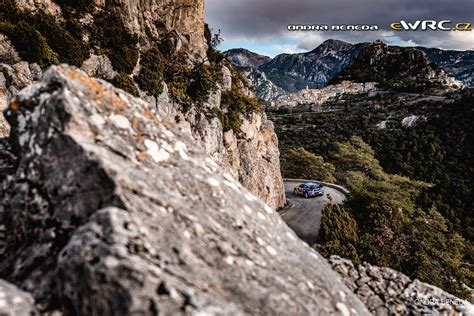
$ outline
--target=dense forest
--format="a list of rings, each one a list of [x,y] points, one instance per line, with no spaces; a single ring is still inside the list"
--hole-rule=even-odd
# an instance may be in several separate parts
[[[283,176],[309,176],[326,180],[335,177],[337,182],[347,186],[351,192],[350,197],[343,207],[328,207],[323,214],[320,241],[323,245],[322,252],[328,255],[336,253],[357,261],[366,261],[400,270],[409,275],[439,286],[455,294],[466,297],[467,293],[461,284],[452,280],[459,280],[472,286],[472,273],[468,268],[474,256],[472,243],[474,239],[473,222],[473,133],[472,128],[474,101],[472,91],[467,91],[444,97],[425,97],[413,94],[394,93],[370,98],[366,95],[345,96],[345,100],[336,100],[324,105],[323,111],[299,113],[269,113],[275,124],[280,143]],[[412,117],[412,122],[408,123],[407,117]]]

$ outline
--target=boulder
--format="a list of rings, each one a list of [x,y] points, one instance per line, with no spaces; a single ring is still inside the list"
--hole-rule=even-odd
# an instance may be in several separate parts
[[[122,91],[103,81],[92,79],[78,69],[65,66],[53,66],[45,74],[42,81],[23,90],[6,113],[13,130],[10,140],[13,156],[18,157],[14,170],[0,181],[0,217],[5,230],[0,249],[0,276],[31,293],[42,311],[59,310],[67,314],[121,315],[132,314],[219,314],[318,315],[322,314],[363,315],[369,314],[367,309],[345,285],[320,255],[296,237],[273,209],[264,204],[227,173],[196,144],[195,140],[175,127],[175,122],[161,116],[153,106]]]
[[[7,282],[0,280],[0,315],[5,316],[28,315],[38,315],[37,311],[34,305],[34,301],[33,297],[29,294],[19,289],[15,286]]]

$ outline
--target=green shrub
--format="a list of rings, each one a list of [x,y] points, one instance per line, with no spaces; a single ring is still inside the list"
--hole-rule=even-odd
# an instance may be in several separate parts
[[[192,69],[188,65],[183,55],[177,54],[179,55],[172,56],[165,60],[165,63],[163,69],[163,77],[168,87],[168,90],[172,99],[176,102],[181,104],[184,111],[187,111],[191,105],[192,101],[190,97],[187,95],[187,91],[189,83],[189,79]]]
[[[138,39],[137,37],[129,32],[118,15],[113,11],[111,12],[105,12],[97,16],[95,20],[96,25],[94,29],[93,41],[104,49],[104,53],[108,56],[115,70],[128,74],[131,74],[137,63],[139,55],[139,52],[137,47]]]
[[[140,61],[141,68],[136,80],[139,86],[143,91],[147,91],[151,95],[157,97],[163,92],[163,74],[164,60],[163,56],[160,51],[156,48],[152,48],[147,51],[143,53]]]
[[[55,18],[41,11],[30,17],[30,24],[45,37],[48,44],[57,55],[60,63],[66,63],[80,67],[85,59],[87,59],[89,55],[89,49],[88,45],[82,42],[82,32],[77,30],[76,37],[72,36],[66,29],[58,24],[55,20]]]
[[[231,110],[238,111],[244,114],[248,114],[256,112],[261,112],[263,109],[261,105],[256,98],[245,95],[242,90],[233,84],[231,90],[222,94],[222,104],[230,108]]]
[[[202,64],[194,67],[191,71],[189,77],[189,83],[186,91],[188,95],[189,95],[193,102],[202,103],[208,100],[210,93],[217,90],[216,82],[218,81],[219,74],[218,76],[219,71],[212,67]]]
[[[229,111],[225,112],[218,108],[213,108],[211,111],[212,114],[220,120],[223,130],[223,132],[226,132],[230,130],[233,130],[234,134],[238,135],[241,131],[240,127],[241,123],[240,113],[236,111]]]
[[[163,89],[162,81],[166,82],[171,99],[175,102],[181,105],[181,109],[186,112],[190,109],[193,104],[201,104],[207,101],[211,92],[217,90],[217,83],[222,81],[222,65],[214,63],[209,64],[202,63],[192,66],[184,53],[175,51],[176,39],[173,33],[164,34],[160,42],[143,53],[140,62],[140,71],[136,79],[138,84],[141,89],[156,97],[162,93]]]
[[[302,147],[292,149],[282,158],[282,172],[285,178],[292,178],[311,179],[328,182],[336,182],[334,175],[335,168],[332,164],[324,162],[323,157],[314,154],[306,150]]]
[[[30,62],[37,62],[43,68],[56,63],[62,62],[78,66],[89,56],[88,46],[82,42],[82,30],[76,28],[75,32],[71,33],[57,22],[54,17],[42,11],[34,13],[24,12],[18,9],[13,1],[2,1],[0,4],[0,19],[6,22],[0,23],[0,31],[8,36],[23,59]],[[70,26],[72,22],[65,24]]]
[[[139,96],[139,92],[134,83],[132,78],[128,75],[124,73],[120,73],[112,80],[112,84],[116,87],[121,89],[135,96]]]
[[[24,20],[15,25],[8,23],[0,23],[0,32],[5,34],[9,38],[21,57],[23,59],[31,63],[36,62],[43,68],[44,68],[52,64],[58,64],[59,62],[57,54],[49,47],[45,38],[35,29],[26,22]]]
[[[360,259],[357,253],[358,233],[358,227],[357,223],[350,212],[346,210],[343,206],[337,205],[329,204],[324,207],[321,219],[321,225],[318,237],[318,241],[323,245],[322,254],[328,256],[332,254],[337,254],[341,256],[352,260],[355,264],[360,264]]]

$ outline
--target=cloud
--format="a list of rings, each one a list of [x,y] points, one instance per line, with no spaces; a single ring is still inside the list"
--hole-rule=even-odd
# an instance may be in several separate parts
[[[221,29],[224,38],[233,42],[238,41],[242,42],[259,40],[266,41],[292,41],[297,43],[297,49],[312,49],[327,38],[335,38],[352,42],[372,41],[380,37],[398,45],[413,45],[436,46],[461,49],[472,48],[472,38],[474,31],[468,32],[448,32],[438,31],[416,32],[395,32],[398,34],[390,34],[389,24],[400,20],[413,21],[426,19],[441,20],[447,19],[458,22],[464,22],[469,21],[473,23],[474,1],[470,0],[459,0],[455,3],[441,0],[360,0],[356,2],[350,2],[345,0],[232,0],[206,0],[206,20],[215,29]],[[286,29],[289,24],[307,24],[378,24],[382,30],[376,32],[290,32]]]
[[[275,45],[271,45],[270,48],[271,50],[277,53],[286,53],[291,54],[304,52],[307,50],[302,48],[297,45],[291,44],[273,44]]]

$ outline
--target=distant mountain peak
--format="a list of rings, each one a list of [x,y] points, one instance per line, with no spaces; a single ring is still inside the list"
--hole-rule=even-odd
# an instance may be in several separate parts
[[[353,44],[341,40],[331,39],[327,39],[317,47],[311,51],[306,54],[308,54],[317,53],[327,49],[340,50],[348,50],[352,48]]]
[[[240,67],[258,68],[263,64],[270,61],[271,59],[270,57],[256,53],[244,48],[239,48],[235,49],[231,49],[225,52],[224,53],[231,62],[237,66]]]

